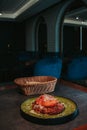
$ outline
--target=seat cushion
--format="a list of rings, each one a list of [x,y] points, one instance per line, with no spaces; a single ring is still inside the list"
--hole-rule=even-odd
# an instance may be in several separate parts
[[[59,78],[61,73],[62,65],[62,60],[58,58],[46,58],[41,60],[40,60],[36,63],[34,71],[34,75],[36,75],[41,76],[39,75],[45,76],[43,75],[49,76],[53,76]]]

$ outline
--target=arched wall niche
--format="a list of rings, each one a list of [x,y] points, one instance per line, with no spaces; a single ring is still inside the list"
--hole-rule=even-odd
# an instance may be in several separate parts
[[[64,17],[67,11],[67,8],[74,2],[76,1],[74,0],[67,0],[63,2],[62,3],[62,4],[59,12],[57,17],[55,29],[55,37],[56,41],[55,39],[56,43],[55,42],[56,46],[59,45],[60,56],[63,57],[63,29]],[[87,0],[80,0],[83,2],[87,5]]]
[[[33,19],[29,19],[29,21],[27,23],[26,30],[27,30],[26,34],[27,32],[26,41],[26,46],[27,50],[32,51],[37,51],[38,53],[38,43],[36,39],[36,35],[37,35],[36,33],[38,29],[40,19],[45,19],[41,21],[45,21],[45,22],[47,26],[47,51],[50,52],[58,52],[62,57],[63,55],[63,40],[62,42],[63,38],[62,33],[63,33],[64,17],[66,13],[67,9],[72,3],[76,1],[77,0],[65,0],[64,2],[64,0],[61,2],[57,5],[57,4],[51,8],[49,8],[43,12],[42,12],[38,15],[31,18]],[[85,3],[84,1],[86,0],[80,0],[83,1]]]
[[[39,57],[44,57],[42,56],[46,55],[47,51],[47,25],[44,17],[43,16],[39,16],[35,24],[35,49],[37,53],[38,51]]]

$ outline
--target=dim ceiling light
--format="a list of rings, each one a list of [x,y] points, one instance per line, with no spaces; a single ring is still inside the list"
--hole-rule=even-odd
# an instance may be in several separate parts
[[[76,17],[77,21],[79,18],[80,17]]]
[[[0,17],[2,14],[3,13],[0,13]]]

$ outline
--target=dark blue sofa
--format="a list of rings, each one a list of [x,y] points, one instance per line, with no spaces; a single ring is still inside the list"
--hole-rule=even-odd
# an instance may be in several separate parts
[[[59,78],[60,78],[62,67],[62,59],[58,57],[49,57],[41,59],[35,64],[34,71],[34,75],[37,76],[53,76]]]
[[[67,65],[66,70],[64,73],[63,77],[64,79],[73,80],[87,79],[87,57],[85,56],[81,56],[77,58],[73,58]]]

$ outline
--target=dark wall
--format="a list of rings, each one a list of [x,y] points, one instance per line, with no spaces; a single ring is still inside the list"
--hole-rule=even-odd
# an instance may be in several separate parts
[[[7,53],[9,51],[13,52],[20,51],[24,51],[25,49],[25,30],[24,23],[19,23],[15,22],[17,23],[13,22],[0,22],[0,50],[1,54],[3,51],[3,53],[6,52]]]
[[[83,33],[82,38],[83,46],[83,50],[87,55],[87,28],[83,28],[82,31]]]
[[[64,26],[63,31],[63,54],[66,56],[68,56],[75,53],[80,50],[80,34],[79,30],[80,30],[78,26],[77,27],[73,26],[66,26],[68,25]]]

